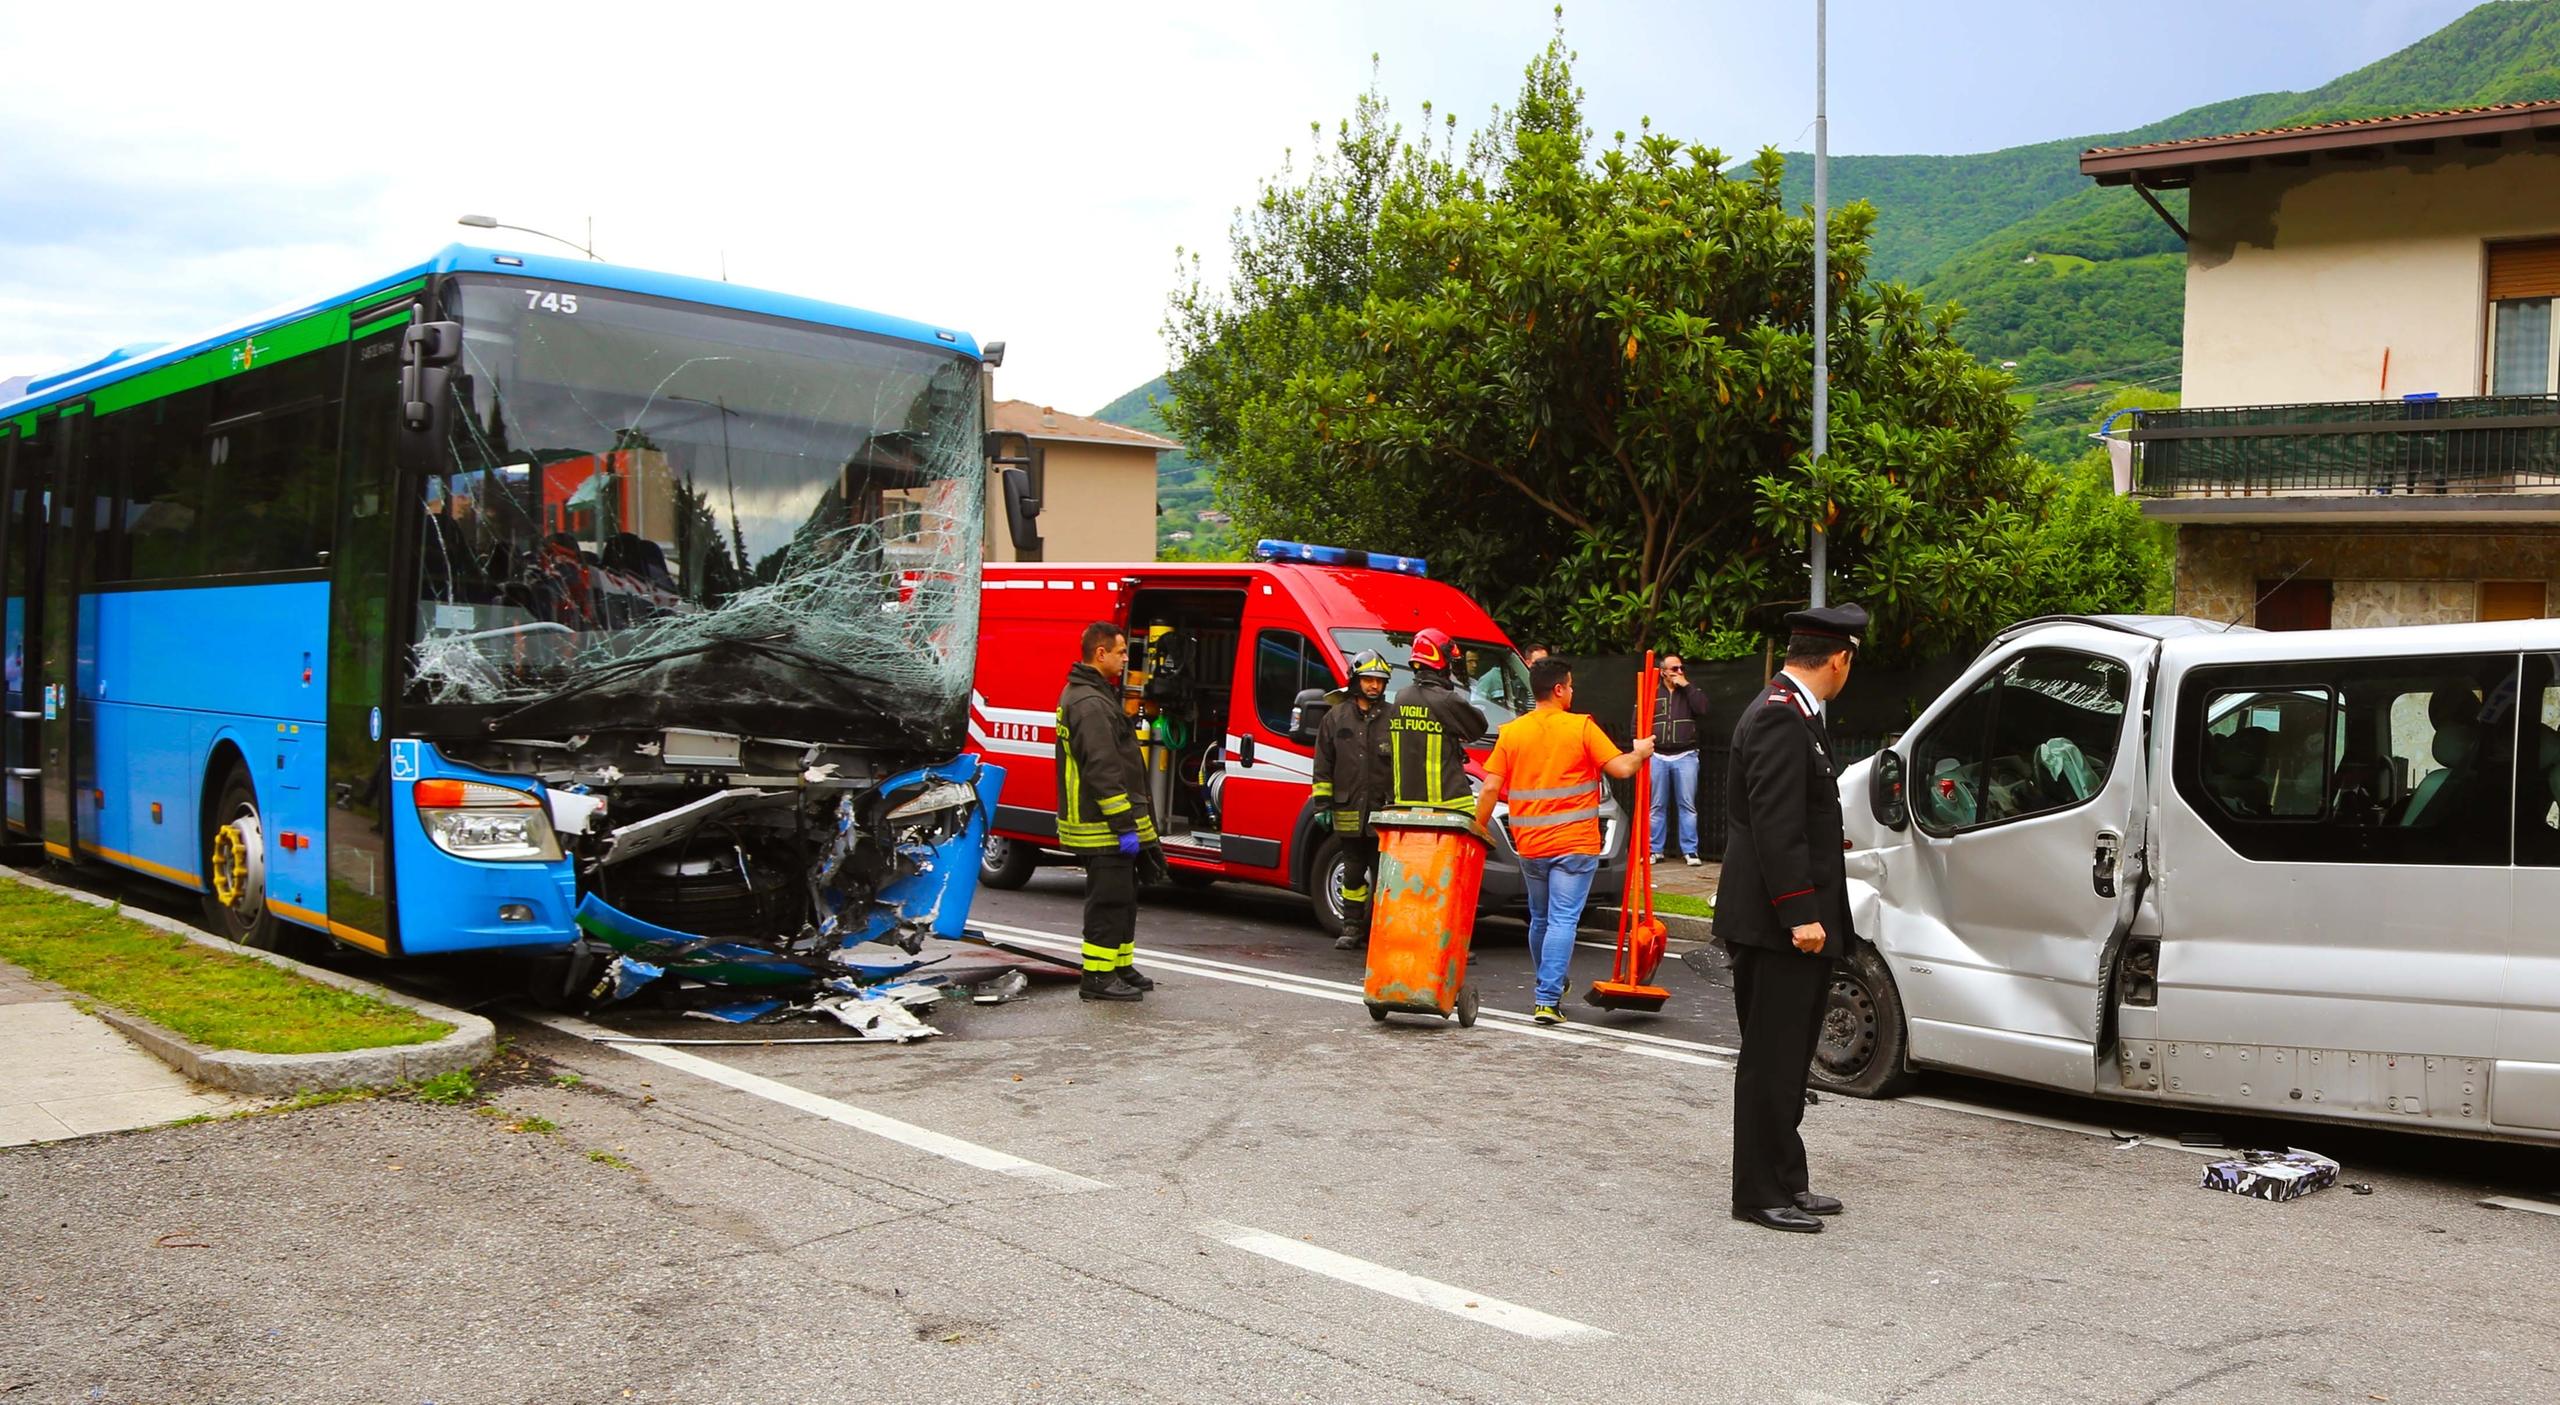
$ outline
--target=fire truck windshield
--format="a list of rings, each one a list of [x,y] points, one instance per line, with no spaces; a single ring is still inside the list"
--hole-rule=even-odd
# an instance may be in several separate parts
[[[1535,708],[1526,665],[1509,645],[1462,638],[1455,641],[1454,679],[1495,729]],[[1333,640],[1347,658],[1374,648],[1395,663],[1388,687],[1390,697],[1410,683],[1412,675],[1407,661],[1413,637],[1412,632],[1346,628],[1332,631]]]

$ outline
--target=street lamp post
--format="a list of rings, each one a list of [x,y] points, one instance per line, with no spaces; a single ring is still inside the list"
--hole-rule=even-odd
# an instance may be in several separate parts
[[[588,241],[583,244],[543,231],[513,224],[503,223],[490,216],[477,214],[468,214],[458,218],[457,223],[464,226],[483,229],[506,229],[529,234],[554,241],[577,250],[590,259],[600,261],[599,257],[592,248],[592,216],[588,220]]]
[[[1818,480],[1819,468],[1827,446],[1828,380],[1827,355],[1828,270],[1827,249],[1827,0],[1816,0],[1817,42],[1813,231],[1813,368],[1810,461]],[[1823,526],[1824,508],[1818,510],[1810,541],[1810,606],[1820,608],[1827,604],[1827,542]]]

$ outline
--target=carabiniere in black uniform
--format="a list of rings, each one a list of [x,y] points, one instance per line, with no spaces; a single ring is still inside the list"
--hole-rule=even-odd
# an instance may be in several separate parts
[[[1811,1193],[1801,1129],[1809,1067],[1822,1031],[1835,962],[1845,957],[1853,939],[1843,859],[1844,824],[1836,786],[1837,766],[1820,703],[1797,678],[1781,671],[1737,720],[1732,741],[1728,840],[1713,932],[1731,953],[1742,1041],[1735,1081],[1732,1204],[1738,1217],[1755,1218],[1754,1212],[1784,1212],[1776,1228],[1817,1229],[1804,1213],[1836,1213],[1839,1202]],[[1795,634],[1837,638],[1852,652],[1868,621],[1864,609],[1852,605],[1791,613],[1786,622]],[[1819,922],[1826,938],[1819,952],[1802,952],[1792,942],[1793,928]]]

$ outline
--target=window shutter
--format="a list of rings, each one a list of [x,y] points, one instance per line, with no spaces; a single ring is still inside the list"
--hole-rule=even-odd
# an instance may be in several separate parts
[[[2488,245],[2488,299],[2493,302],[2512,299],[2560,297],[2560,238]]]

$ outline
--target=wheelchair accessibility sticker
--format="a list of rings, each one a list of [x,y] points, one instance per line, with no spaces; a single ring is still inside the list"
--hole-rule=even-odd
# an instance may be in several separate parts
[[[419,776],[421,742],[413,740],[393,741],[390,762],[390,777],[395,782],[415,781]]]

